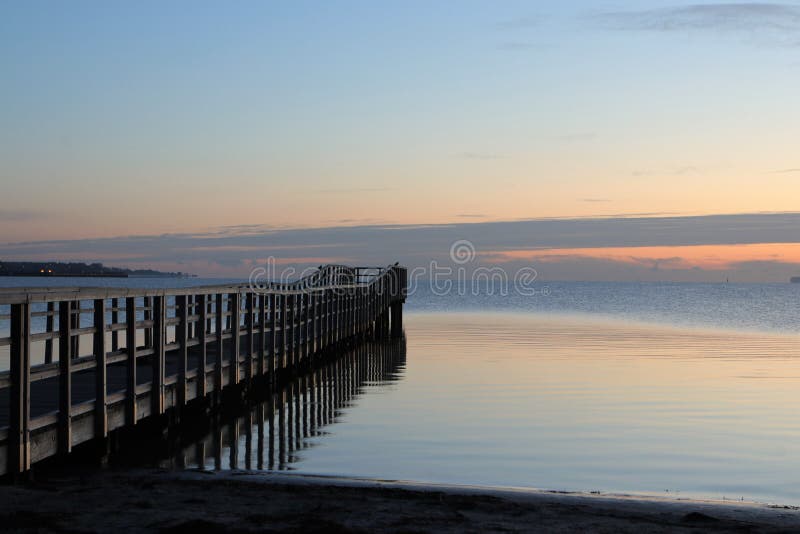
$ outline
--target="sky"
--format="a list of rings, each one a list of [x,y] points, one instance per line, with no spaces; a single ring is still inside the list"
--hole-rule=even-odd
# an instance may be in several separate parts
[[[654,1],[272,2],[73,2],[0,0],[0,259],[93,260],[112,264],[184,270],[207,276],[246,276],[251,266],[274,254],[281,263],[428,261],[448,256],[449,240],[470,240],[483,263],[531,262],[552,279],[641,279],[782,281],[800,271],[798,247],[800,184],[800,104],[800,3],[742,3]],[[657,225],[686,228],[698,236],[664,238]],[[569,231],[579,227],[586,238],[576,243]],[[617,235],[594,235],[606,223]],[[358,247],[337,247],[334,238]]]

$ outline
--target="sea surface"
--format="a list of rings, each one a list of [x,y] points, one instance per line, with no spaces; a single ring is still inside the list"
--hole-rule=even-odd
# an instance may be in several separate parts
[[[218,469],[253,469],[430,482],[747,500],[800,505],[800,307],[800,284],[561,283],[542,283],[534,295],[501,294],[484,286],[483,291],[455,287],[445,296],[429,287],[415,287],[405,308],[405,340],[395,343],[371,343],[345,356],[344,362],[329,364],[237,418],[212,422],[157,463],[165,466]],[[223,283],[219,280],[89,279],[87,285],[173,285]],[[1,284],[53,283],[53,279],[0,279]],[[67,285],[81,285],[78,280],[68,278]]]

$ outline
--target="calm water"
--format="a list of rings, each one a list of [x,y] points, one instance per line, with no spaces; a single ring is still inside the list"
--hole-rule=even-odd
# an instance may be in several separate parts
[[[206,435],[189,443],[164,464],[226,469],[230,467],[453,483],[658,494],[767,501],[800,505],[800,328],[800,285],[612,284],[547,283],[549,293],[531,297],[458,294],[440,297],[422,289],[408,299],[405,346],[371,345],[349,355],[349,365],[330,366],[296,384],[235,422],[211,422]]]

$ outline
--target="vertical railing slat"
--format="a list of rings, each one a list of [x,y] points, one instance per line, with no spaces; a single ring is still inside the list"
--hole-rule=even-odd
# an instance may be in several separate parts
[[[266,301],[267,295],[262,292],[258,298],[259,332],[260,330],[259,338],[258,361],[258,373],[261,377],[266,373],[266,364],[265,360],[266,356]]]
[[[105,315],[105,299],[96,299],[94,302],[94,321],[93,350],[95,361],[95,438],[105,438],[108,433],[107,406],[106,400],[107,390],[106,346],[105,337],[106,324]]]
[[[10,377],[11,381],[10,404],[8,463],[8,471],[14,474],[20,474],[29,470],[30,466],[30,336],[31,332],[30,319],[30,303],[11,304],[11,318],[10,333],[11,337],[10,358]]]
[[[207,355],[207,338],[208,306],[208,299],[206,294],[196,296],[197,310],[199,317],[197,323],[197,334],[199,342],[199,348],[197,368],[197,398],[203,398],[206,394],[206,377]]]
[[[215,362],[214,377],[214,386],[216,393],[222,390],[222,371],[223,363],[224,341],[223,336],[224,328],[224,299],[223,294],[216,294],[216,330],[217,350]]]
[[[137,369],[136,306],[136,297],[126,297],[126,336],[127,370],[126,409],[126,419],[128,425],[135,425],[138,419],[137,406]]]
[[[229,385],[239,384],[241,347],[241,332],[240,328],[241,318],[241,295],[238,291],[231,295],[231,307],[232,305],[230,320],[232,340],[232,347],[229,370],[230,374]]]
[[[153,318],[152,339],[153,352],[152,357],[152,381],[151,385],[152,401],[152,414],[160,414],[164,413],[165,407],[165,389],[164,385],[165,379],[165,313],[166,309],[164,296],[156,296],[151,299],[152,309],[151,313]]]
[[[246,294],[246,300],[245,304],[246,308],[246,326],[247,328],[246,343],[247,358],[246,363],[246,377],[249,381],[254,375],[254,364],[255,342],[255,324],[254,309],[255,305],[254,300],[254,293],[251,291]]]
[[[58,448],[60,453],[65,454],[71,452],[72,442],[71,422],[72,390],[71,361],[73,355],[71,350],[74,346],[72,340],[73,310],[71,301],[61,301],[59,307],[59,328],[60,332],[59,343],[59,378],[58,441]]]
[[[179,295],[175,297],[176,307],[176,315],[179,321],[176,327],[176,341],[179,345],[178,352],[178,359],[176,401],[176,406],[181,407],[186,403],[187,393],[187,382],[186,375],[188,363],[189,314],[189,301],[190,297],[185,295]]]

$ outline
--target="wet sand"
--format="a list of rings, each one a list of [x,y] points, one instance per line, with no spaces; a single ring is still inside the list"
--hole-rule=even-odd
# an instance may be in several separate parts
[[[787,532],[800,530],[800,509],[739,502],[700,501],[629,496],[432,485],[296,475],[269,475],[239,472],[175,472],[140,470],[136,471],[98,472],[84,476],[62,475],[15,486],[0,486],[0,530],[22,532],[363,532],[649,532]]]

